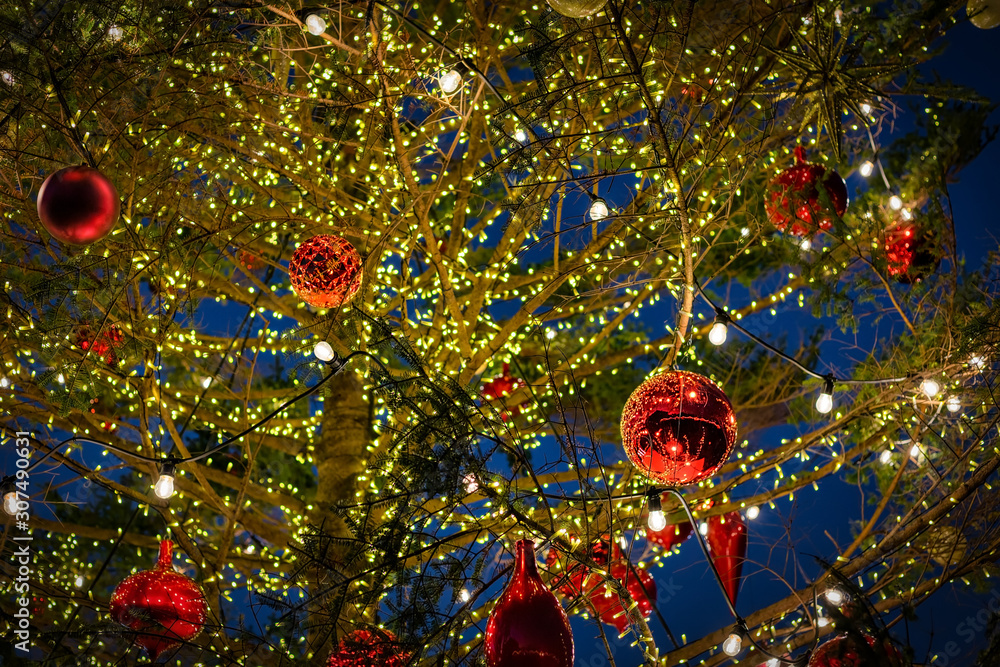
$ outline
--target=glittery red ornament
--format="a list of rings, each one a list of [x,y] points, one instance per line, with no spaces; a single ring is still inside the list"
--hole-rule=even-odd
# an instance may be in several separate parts
[[[337,647],[328,659],[327,667],[402,667],[409,662],[411,655],[402,649],[395,636],[387,630],[373,628],[355,630],[340,641]]]
[[[819,229],[828,230],[833,227],[834,212],[838,218],[846,211],[848,200],[847,185],[838,173],[818,164],[805,162],[804,148],[797,146],[794,151],[796,164],[778,174],[770,183],[768,196],[765,202],[765,209],[772,224],[780,231],[788,231],[795,236],[801,236]],[[819,183],[823,186],[829,198],[832,208],[821,203],[818,188]]]
[[[492,401],[496,401],[504,398],[510,395],[520,388],[527,385],[522,379],[513,377],[510,373],[510,367],[508,363],[504,363],[502,367],[502,374],[484,383],[481,394],[485,400]],[[521,414],[524,403],[511,407],[511,411],[516,415]],[[505,411],[501,413],[502,419],[506,420],[509,414]]]
[[[105,237],[113,228],[119,215],[120,201],[115,186],[96,169],[81,165],[63,168],[49,175],[42,184],[37,197],[37,212],[43,226],[54,238],[65,243],[87,245]]]
[[[172,541],[165,540],[160,543],[159,557],[153,569],[132,574],[117,586],[110,600],[110,614],[114,621],[137,632],[135,642],[145,649],[153,662],[163,652],[195,638],[205,625],[207,607],[203,592],[198,584],[189,578],[174,571],[172,564]]]
[[[707,521],[708,529],[706,539],[715,566],[721,578],[729,598],[735,604],[741,580],[741,575],[747,549],[747,529],[743,517],[735,510],[724,515],[711,516]]]
[[[560,592],[568,598],[574,599],[581,595],[587,595],[601,621],[614,626],[621,633],[628,627],[629,621],[620,597],[605,581],[603,575],[589,570],[580,562],[571,562],[561,574],[562,583],[559,588]],[[657,594],[655,582],[648,571],[630,565],[617,543],[611,542],[609,537],[605,537],[590,547],[589,557],[625,586],[644,618],[649,618],[656,601]],[[547,566],[556,569],[561,559],[557,549],[550,549],[546,558]]]
[[[342,237],[331,235],[317,235],[302,243],[297,247],[291,259],[289,272],[292,288],[303,301],[319,308],[338,308],[350,301],[360,288],[362,269],[361,257],[352,244]]]
[[[648,541],[658,545],[666,549],[671,549],[674,545],[679,545],[686,541],[693,533],[693,527],[690,522],[686,521],[675,525],[669,525],[660,531],[656,531],[646,528],[646,536]]]
[[[906,284],[918,282],[936,271],[941,259],[941,251],[933,235],[920,229],[917,225],[910,223],[900,223],[886,233],[885,246],[888,273],[897,281]]]
[[[628,399],[623,409],[621,421],[622,442],[628,457],[638,470],[658,483],[674,486],[691,484],[708,478],[722,466],[735,445],[737,430],[735,414],[726,395],[709,378],[686,371],[669,371],[644,381]]]
[[[117,364],[117,357],[115,349],[121,345],[124,339],[124,334],[117,326],[112,324],[107,327],[95,336],[90,326],[82,326],[77,333],[77,345],[83,350],[103,360],[110,365]]]
[[[810,657],[807,667],[903,667],[904,661],[902,654],[887,638],[877,643],[874,637],[864,635],[866,646],[860,641],[857,635],[844,633],[830,639],[816,649]]]
[[[537,571],[532,540],[524,539],[516,543],[516,555],[512,578],[490,614],[486,628],[485,651],[487,667],[572,667],[574,654],[572,632],[565,612],[555,597],[544,584]]]

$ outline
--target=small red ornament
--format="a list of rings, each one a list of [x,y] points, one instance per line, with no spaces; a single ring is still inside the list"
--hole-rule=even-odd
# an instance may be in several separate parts
[[[903,667],[904,659],[899,650],[886,638],[878,644],[873,636],[863,635],[868,646],[864,646],[856,634],[845,633],[832,638],[817,648],[810,657],[807,667]]]
[[[885,249],[888,273],[897,281],[906,284],[918,282],[936,271],[941,258],[940,252],[936,252],[936,244],[931,234],[923,231],[917,226],[911,223],[901,223],[885,234]]]
[[[747,529],[743,518],[737,510],[723,515],[712,516],[707,520],[708,528],[706,538],[713,561],[723,583],[727,594],[732,603],[735,604],[741,580],[741,575],[747,549]]]
[[[508,363],[504,363],[502,367],[502,374],[484,383],[481,394],[485,400],[492,401],[496,401],[504,398],[510,395],[520,388],[527,385],[522,379],[513,377],[510,373],[510,367]],[[512,409],[513,413],[517,415],[521,414],[524,403],[516,405]],[[508,415],[505,410],[501,415],[502,419],[506,420]]]
[[[89,326],[82,326],[77,333],[77,344],[82,351],[90,353],[103,360],[110,365],[117,364],[117,356],[114,349],[121,345],[124,339],[124,335],[120,328],[112,324],[95,336]]]
[[[291,259],[289,272],[292,288],[303,301],[318,308],[338,308],[349,302],[360,288],[362,271],[361,257],[352,244],[342,237],[331,235],[317,235],[302,243],[297,247]]]
[[[647,527],[646,532],[646,536],[648,541],[669,550],[674,546],[684,543],[693,533],[693,527],[690,522],[686,521],[675,525],[669,525],[660,531],[653,531]]]
[[[806,162],[804,150],[800,145],[794,149],[796,164],[778,174],[770,183],[768,197],[765,203],[765,209],[772,224],[780,231],[789,231],[792,235],[801,236],[816,229],[829,230],[833,227],[834,212],[838,218],[845,213],[848,203],[847,187],[842,177],[835,171],[818,164]],[[832,205],[832,209],[821,203],[817,184],[822,184]]]
[[[252,252],[244,249],[239,252],[238,257],[240,264],[246,271],[251,273],[263,268],[264,264],[263,260]]]
[[[393,634],[386,630],[373,628],[355,630],[340,641],[335,651],[328,659],[327,667],[402,667],[409,662],[411,655],[403,650]]]
[[[574,651],[572,633],[565,611],[539,576],[536,565],[533,542],[527,538],[516,543],[516,557],[512,576],[506,588],[490,614],[486,628],[485,651],[487,667],[573,667]]]
[[[707,478],[717,471],[727,459],[735,445],[737,430],[735,414],[725,393],[708,378],[688,371],[670,371],[645,380],[630,396],[623,409],[621,421],[622,442],[628,458],[642,473],[659,483],[674,486],[692,484]]]
[[[110,614],[114,621],[137,632],[135,642],[145,649],[153,662],[162,653],[198,636],[205,624],[207,607],[203,592],[198,584],[189,578],[174,571],[172,564],[172,541],[164,540],[160,545],[158,560],[153,569],[132,574],[117,586],[110,600]]]
[[[114,185],[97,170],[90,167],[81,165],[63,168],[49,175],[42,184],[37,197],[37,212],[43,226],[56,239],[65,243],[83,245],[90,244],[104,237],[113,229],[120,212],[120,200]]]

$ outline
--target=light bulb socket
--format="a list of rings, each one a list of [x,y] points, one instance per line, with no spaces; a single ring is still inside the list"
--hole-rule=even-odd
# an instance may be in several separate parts
[[[824,377],[824,388],[822,393],[828,395],[832,396],[834,392],[834,388],[836,380],[832,375],[829,375]]]
[[[177,459],[168,459],[160,464],[159,473],[160,476],[168,475],[166,476],[176,477],[176,473]]]
[[[662,504],[659,491],[655,489],[647,492],[648,506],[649,512],[662,511]]]

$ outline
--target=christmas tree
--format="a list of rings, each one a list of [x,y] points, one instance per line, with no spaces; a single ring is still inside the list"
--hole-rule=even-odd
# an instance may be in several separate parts
[[[806,664],[899,665],[932,661],[937,652],[897,631],[941,590],[990,589],[998,552],[996,347],[1000,340],[996,263],[967,267],[958,249],[948,186],[994,137],[988,99],[925,73],[955,25],[995,26],[1000,10],[991,0],[869,5],[827,1],[603,0],[280,3],[56,1],[3,5],[0,87],[3,307],[0,379],[4,462],[3,614],[10,627],[1,659],[23,664],[343,665]],[[808,551],[775,531],[810,493],[829,503]]]

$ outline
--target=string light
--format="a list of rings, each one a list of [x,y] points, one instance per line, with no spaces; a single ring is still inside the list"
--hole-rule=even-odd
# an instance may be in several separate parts
[[[723,643],[722,647],[724,654],[731,656],[736,656],[742,649],[742,636],[737,632],[732,632]]]
[[[840,606],[847,598],[847,596],[840,588],[831,588],[825,591],[824,596],[831,604]]]
[[[514,132],[514,138],[517,142],[521,143],[525,143],[528,138],[527,134],[524,130],[519,128]]]
[[[947,410],[953,413],[960,411],[962,407],[960,399],[956,396],[952,396],[947,399],[946,404]]]
[[[123,35],[123,31],[121,27],[113,25],[108,28],[107,34],[112,41],[118,41],[122,39]]]
[[[471,598],[470,592],[466,589],[461,589],[459,596],[460,600],[464,603],[469,601]]]
[[[866,178],[870,176],[873,172],[874,168],[873,162],[869,161],[865,161],[860,167],[859,171],[862,176]]]
[[[158,478],[155,485],[154,490],[155,495],[160,498],[165,500],[171,498],[174,493],[174,478],[176,465],[172,462],[164,462],[161,467]]]
[[[456,92],[461,87],[463,78],[461,73],[454,69],[453,69],[443,74],[439,77],[439,85],[443,93],[450,95]]]
[[[892,452],[889,450],[884,450],[879,457],[882,464],[886,464],[890,462],[892,458]]]
[[[860,105],[861,110],[864,115],[868,115],[871,113],[872,109],[871,105],[867,103],[864,103]]]
[[[667,525],[667,521],[663,511],[660,497],[658,492],[651,492],[648,496],[649,512],[647,523],[650,530],[657,532],[664,530]]]
[[[927,397],[932,399],[936,397],[940,391],[940,386],[938,382],[932,379],[925,379],[920,386],[921,390]]]
[[[330,362],[335,358],[335,354],[331,345],[325,341],[320,341],[315,346],[313,351],[316,358],[324,362]]]
[[[970,358],[969,364],[974,368],[980,371],[984,369],[986,365],[986,361],[984,357],[980,355],[975,355]]]
[[[204,377],[200,380],[200,384],[203,389],[207,389],[211,386],[212,382],[212,377]]]
[[[902,199],[896,195],[892,195],[889,200],[889,205],[892,209],[897,211],[901,209],[903,205]]]
[[[759,517],[760,512],[760,508],[755,505],[748,507],[746,511],[746,516],[748,520],[754,520]]]
[[[831,412],[834,404],[833,400],[834,382],[832,378],[826,378],[824,388],[817,399],[815,405],[816,410],[822,414],[827,414]]]
[[[720,311],[717,315],[708,336],[709,340],[713,345],[720,346],[726,342],[728,331],[728,317]]]
[[[3,504],[4,510],[8,515],[13,516],[17,514],[19,504],[17,496],[17,490],[12,477],[8,477],[0,484],[3,494]]]
[[[309,33],[315,36],[321,35],[326,31],[327,25],[326,21],[323,18],[316,14],[309,14],[305,20],[306,27]]]
[[[589,209],[589,216],[592,221],[599,221],[605,219],[609,214],[609,209],[605,201],[600,198],[595,198]]]
[[[811,250],[812,246],[812,241],[808,238],[803,238],[799,245],[801,250],[807,252]]]
[[[699,533],[704,536],[708,535],[709,527],[708,522],[701,522],[698,527]]]
[[[0,389],[6,389],[10,387],[10,379],[5,376],[0,376]]]

